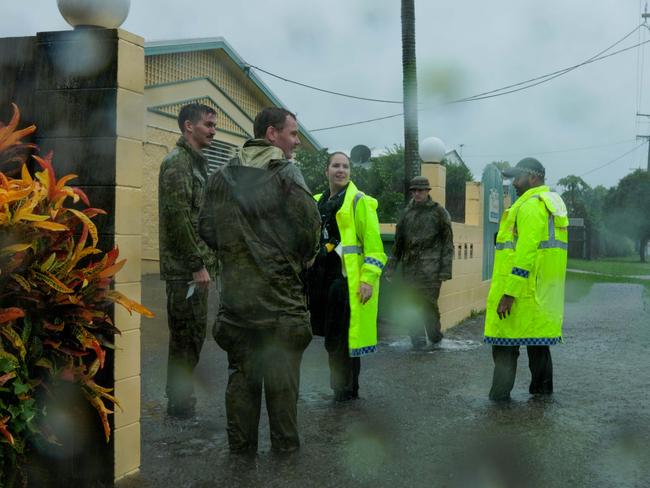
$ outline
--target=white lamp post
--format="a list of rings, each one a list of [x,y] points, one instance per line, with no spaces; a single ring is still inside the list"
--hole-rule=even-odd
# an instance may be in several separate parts
[[[429,137],[420,143],[419,151],[422,161],[426,163],[439,163],[443,160],[446,153],[446,149],[442,140],[436,137]]]
[[[74,28],[93,27],[99,27],[111,29],[117,28],[124,22],[128,15],[130,7],[130,0],[57,0],[58,7],[60,12],[66,21]]]
[[[439,163],[444,159],[446,153],[446,149],[442,140],[436,137],[428,137],[419,144],[419,154],[424,164],[421,165],[421,174],[428,178],[431,188],[430,195],[433,200],[444,206],[446,202],[446,168]]]

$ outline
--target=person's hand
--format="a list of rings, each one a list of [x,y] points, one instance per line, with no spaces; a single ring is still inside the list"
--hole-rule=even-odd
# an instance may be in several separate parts
[[[194,282],[198,286],[202,288],[207,288],[211,280],[210,276],[206,268],[204,267],[199,270],[200,271],[193,272],[192,276]]]
[[[362,282],[361,281],[357,294],[359,297],[361,304],[364,304],[368,302],[372,296],[373,292],[373,290],[372,286],[366,283]]]
[[[503,295],[498,305],[497,309],[497,313],[500,319],[504,319],[510,314],[515,298],[511,296],[507,295]]]

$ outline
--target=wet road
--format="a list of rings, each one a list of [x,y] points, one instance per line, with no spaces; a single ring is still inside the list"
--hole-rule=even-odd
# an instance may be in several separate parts
[[[259,455],[254,459],[242,459],[228,454],[225,426],[224,390],[227,379],[226,356],[208,336],[197,372],[197,418],[190,421],[172,421],[166,418],[164,392],[167,334],[164,312],[164,285],[156,277],[147,276],[143,284],[143,302],[159,316],[153,320],[142,320],[142,474],[118,485],[122,488],[141,487],[340,487],[355,486],[542,487],[643,487],[650,486],[650,320],[648,291],[639,284],[568,282],[564,345],[553,347],[555,395],[550,401],[532,399],[527,392],[529,377],[525,347],[522,351],[511,405],[497,408],[486,400],[492,373],[491,349],[481,344],[482,317],[476,317],[449,331],[440,349],[430,352],[411,353],[407,339],[387,333],[379,353],[362,360],[360,401],[334,405],[328,385],[327,358],[321,338],[315,338],[304,356],[299,409],[302,449],[297,455],[281,459],[271,453],[265,410],[262,414]]]

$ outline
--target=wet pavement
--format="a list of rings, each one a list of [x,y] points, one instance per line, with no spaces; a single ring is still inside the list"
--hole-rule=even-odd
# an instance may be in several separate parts
[[[299,413],[302,449],[288,458],[271,454],[266,413],[263,407],[258,456],[252,459],[230,455],[227,448],[224,391],[227,378],[226,356],[208,335],[197,371],[197,417],[189,421],[174,421],[166,418],[164,391],[167,338],[163,283],[155,276],[145,276],[143,284],[143,302],[157,313],[157,319],[142,321],[142,473],[119,484],[119,488],[146,487],[345,487],[350,486],[395,487],[542,487],[650,487],[650,301],[647,288],[639,284],[568,282],[564,344],[553,347],[555,395],[550,399],[531,398],[527,391],[529,377],[525,347],[521,352],[518,375],[510,405],[494,405],[486,400],[492,373],[491,349],[481,343],[482,316],[475,317],[447,332],[441,346],[429,352],[411,352],[408,340],[386,327],[378,354],[362,359],[360,400],[335,405],[328,387],[327,357],[321,338],[314,338],[303,359]]]

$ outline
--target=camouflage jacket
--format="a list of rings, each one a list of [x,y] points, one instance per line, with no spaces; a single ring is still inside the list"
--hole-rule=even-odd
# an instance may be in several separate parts
[[[201,236],[217,253],[221,268],[221,294],[217,322],[249,328],[307,325],[309,321],[303,282],[301,276],[307,265],[317,254],[320,229],[320,216],[316,204],[298,168],[286,160],[281,150],[261,140],[251,140],[246,143],[238,156],[209,178],[205,201],[199,217],[199,231]]]
[[[203,199],[208,170],[207,161],[204,156],[191,147],[182,136],[177,142],[176,147],[166,156],[161,165],[159,176],[158,198],[159,210],[159,246],[161,278],[165,280],[192,280],[192,273],[205,266],[213,277],[216,270],[216,259],[214,254],[198,234],[198,215]]]
[[[412,282],[416,285],[426,287],[432,285],[436,282],[451,279],[454,250],[452,230],[450,216],[444,208],[429,198],[426,202],[420,203],[411,200],[398,222],[395,237],[395,241],[389,266],[389,270],[394,270],[398,264],[402,263],[402,271],[405,279]]]

